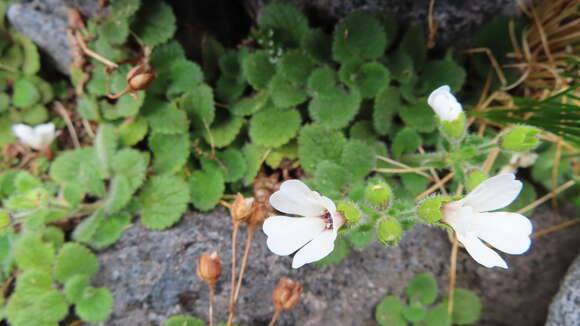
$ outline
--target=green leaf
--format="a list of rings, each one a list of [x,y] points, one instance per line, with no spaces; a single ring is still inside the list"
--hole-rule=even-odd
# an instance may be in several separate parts
[[[466,78],[466,73],[463,67],[452,61],[448,60],[435,60],[429,62],[425,67],[420,77],[419,82],[418,89],[426,94],[434,90],[441,85],[449,85],[453,93],[461,90]]]
[[[337,79],[336,72],[329,67],[325,66],[316,69],[312,72],[307,82],[307,86],[308,90],[311,95],[320,97],[323,96],[331,96],[335,93],[340,91],[337,86]]]
[[[69,278],[66,282],[64,288],[64,293],[67,299],[71,302],[75,303],[81,301],[85,289],[89,287],[90,283],[90,276],[85,274],[78,274]]]
[[[376,308],[375,317],[378,323],[382,326],[406,326],[407,323],[402,315],[402,305],[399,299],[393,296],[387,296],[381,300]]]
[[[30,39],[19,33],[13,32],[11,34],[14,42],[19,43],[23,50],[24,59],[23,63],[22,68],[23,73],[27,75],[33,75],[37,74],[40,69],[40,56],[38,50],[36,46]]]
[[[100,223],[95,232],[91,238],[87,243],[94,248],[98,249],[102,249],[116,242],[122,235],[125,228],[129,226],[131,222],[131,215],[125,212],[121,212],[108,216]]]
[[[148,131],[149,126],[147,120],[143,118],[139,117],[140,118],[129,119],[122,123],[119,128],[119,139],[122,145],[127,146],[133,146],[142,140],[143,140]]]
[[[163,1],[150,1],[141,7],[137,16],[138,20],[132,25],[132,29],[138,36],[144,45],[155,46],[164,43],[172,37],[176,29],[176,20],[172,8]]]
[[[360,61],[370,59],[376,59],[382,56],[386,49],[387,42],[385,30],[381,25],[374,17],[362,12],[354,12],[341,22],[339,24],[334,32],[332,48],[333,57],[336,61],[343,62],[347,62],[355,60]]]
[[[68,314],[68,305],[63,294],[54,290],[38,296],[34,296],[16,293],[11,296],[7,306],[7,317],[9,324],[16,326],[56,326],[58,321],[62,320]]]
[[[242,151],[245,158],[247,167],[246,174],[244,180],[244,185],[250,185],[258,173],[262,165],[264,159],[264,155],[267,153],[267,149],[261,146],[252,143],[248,143],[243,147]]]
[[[50,175],[53,180],[63,183],[76,183],[82,186],[82,188],[87,190],[93,194],[99,196],[103,196],[105,192],[104,184],[101,180],[101,173],[98,167],[96,150],[93,148],[83,148],[75,150],[66,151],[59,155],[52,164],[50,170]]]
[[[349,184],[352,180],[352,174],[344,167],[334,162],[330,161],[323,161],[318,163],[316,169],[314,173],[318,186],[322,187],[330,191],[341,190]]]
[[[298,158],[298,148],[297,143],[294,139],[292,141],[280,147],[273,149],[267,157],[265,163],[273,169],[279,168],[281,163],[283,159],[294,160]]]
[[[533,184],[528,181],[523,181],[523,186],[522,190],[518,196],[515,201],[513,201],[508,207],[501,209],[505,211],[516,212],[525,207],[537,199],[537,193],[535,189]],[[534,209],[526,211],[526,215],[532,216]]]
[[[116,175],[112,180],[110,186],[108,195],[103,206],[107,213],[113,213],[117,212],[125,207],[128,203],[132,197],[131,186],[127,177],[123,175]]]
[[[109,103],[105,100],[101,101],[100,105],[102,109],[103,115],[106,119],[111,120],[115,120],[121,118],[133,117],[133,116],[137,115],[144,102],[145,95],[144,91],[137,92],[138,98],[136,99],[129,95],[124,95],[113,105]]]
[[[192,204],[198,209],[204,211],[208,211],[214,208],[222,197],[225,189],[224,178],[222,172],[218,169],[214,168],[210,168],[205,170],[199,170],[192,172],[192,173],[188,180]]]
[[[434,277],[430,274],[425,273],[423,274],[419,274],[415,276],[410,280],[405,289],[405,295],[412,299],[419,299],[422,304],[427,305],[433,304],[437,297],[438,290],[437,283]]]
[[[366,120],[359,120],[352,125],[349,130],[349,134],[350,138],[362,141],[367,144],[371,145],[377,142],[378,135],[375,132],[373,128],[373,122]]]
[[[259,50],[245,57],[242,62],[242,68],[244,75],[248,82],[254,89],[259,90],[266,89],[270,80],[275,73],[275,68],[268,55],[265,50]]]
[[[148,88],[146,93],[157,94],[165,94],[167,89],[171,83],[171,67],[174,62],[185,60],[185,53],[181,45],[176,40],[172,40],[154,48],[151,54],[150,61],[151,66],[158,72],[157,76]]]
[[[401,83],[406,84],[412,81],[415,71],[414,72],[413,60],[410,55],[406,53],[399,49],[389,56],[387,63],[387,65],[391,73],[393,78]]]
[[[97,31],[99,36],[105,39],[109,43],[118,45],[122,45],[126,40],[129,34],[129,29],[128,20],[124,19],[108,19],[99,26]]]
[[[456,288],[454,294],[454,302],[453,300],[454,307],[452,315],[452,322],[456,325],[465,325],[474,324],[478,322],[481,316],[482,305],[479,297],[471,291],[466,289]],[[448,304],[448,297],[441,303],[446,307]]]
[[[184,95],[179,102],[179,106],[186,111],[193,124],[194,130],[198,131],[207,129],[213,122],[215,118],[215,106],[212,88],[205,84],[200,84]]]
[[[34,83],[38,90],[39,90],[41,97],[41,103],[43,104],[47,104],[51,102],[53,100],[54,96],[53,86],[49,83],[43,79],[37,76],[28,76],[29,80]]]
[[[301,165],[306,173],[314,173],[319,162],[327,160],[338,162],[340,161],[343,148],[346,143],[346,139],[341,131],[334,131],[320,125],[315,124],[311,124],[303,127],[300,132],[298,139],[298,152]]]
[[[54,291],[55,288],[51,274],[47,271],[32,269],[33,270],[28,270],[18,276],[16,284],[15,291],[18,295],[36,297]]]
[[[315,262],[316,265],[321,266],[327,266],[340,263],[347,256],[350,251],[350,247],[347,241],[344,237],[340,236],[335,240],[334,246],[335,244],[334,250],[328,255],[321,260]]]
[[[400,107],[399,112],[401,117],[407,126],[414,129],[419,132],[426,133],[432,132],[436,130],[437,126],[437,121],[434,114],[432,109],[428,105],[426,99],[422,99],[413,104],[406,106],[404,105]]]
[[[43,242],[41,233],[31,232],[27,232],[20,236],[14,245],[14,259],[19,268],[23,270],[37,269],[46,271],[49,270],[53,263],[55,255],[54,247],[51,244]]]
[[[416,25],[407,29],[400,44],[400,52],[408,54],[412,58],[415,69],[418,70],[422,69],[426,59],[427,52],[425,44],[426,44],[424,33],[423,29],[421,25]]]
[[[26,78],[22,78],[15,81],[13,85],[13,91],[12,102],[16,107],[25,108],[30,107],[37,103],[41,101],[41,96],[40,92],[33,82]]]
[[[404,306],[402,310],[402,313],[406,320],[410,322],[416,323],[423,320],[424,319],[427,312],[425,308],[419,304],[412,303],[408,306]]]
[[[203,81],[203,73],[200,67],[195,63],[188,60],[183,59],[172,62],[170,70],[171,72],[171,83],[167,92],[169,97],[173,97],[178,94],[188,91],[199,84]]]
[[[149,146],[154,155],[153,167],[156,174],[173,174],[181,169],[185,165],[190,153],[190,143],[188,134],[177,134],[173,135],[159,134],[154,134],[149,137]]]
[[[355,179],[363,178],[371,172],[376,165],[376,153],[372,147],[359,140],[349,140],[344,147],[341,156],[341,165],[353,175]]]
[[[114,15],[113,18],[118,19],[124,18],[128,18],[134,15],[141,6],[141,0],[118,0],[114,1],[109,5],[111,13]]]
[[[139,199],[141,203],[140,213],[143,225],[150,229],[159,230],[167,228],[176,223],[187,208],[187,204],[190,199],[189,187],[187,183],[179,177],[167,175],[155,176],[150,178],[142,189]]]
[[[395,157],[400,157],[404,153],[408,153],[416,151],[421,145],[421,139],[417,132],[413,129],[408,127],[399,131],[395,137],[393,143],[392,147],[392,151]]]
[[[233,142],[240,131],[243,124],[245,120],[241,117],[234,116],[230,116],[230,117],[211,126],[210,130],[204,130],[203,137],[206,142],[213,146],[220,148],[227,146]]]
[[[103,220],[105,215],[105,209],[97,209],[92,215],[81,222],[75,229],[72,235],[74,240],[81,242],[88,243],[96,232]]]
[[[434,308],[428,311],[424,319],[425,324],[428,326],[451,326],[451,317],[447,310],[447,305],[439,304]]]
[[[85,321],[92,323],[98,323],[106,321],[112,311],[113,297],[110,291],[105,288],[93,288],[89,287],[84,290],[82,299],[75,304],[75,311],[79,317]]]
[[[322,125],[333,129],[337,129],[345,127],[352,121],[359,110],[361,102],[361,97],[359,92],[355,90],[349,92],[339,89],[339,92],[335,93],[332,95],[315,97],[314,99],[310,101],[308,108],[310,115],[314,121]]]
[[[398,109],[402,105],[399,90],[394,87],[389,87],[382,91],[375,99],[373,109],[373,125],[376,132],[381,135],[390,134],[394,117]]]
[[[115,154],[118,144],[118,138],[116,134],[116,131],[113,125],[105,123],[103,123],[98,126],[95,142],[95,148],[99,165],[98,165],[101,170],[102,175],[108,176],[111,162],[114,154]]]
[[[239,180],[243,177],[246,172],[247,168],[247,163],[244,157],[240,151],[233,148],[229,148],[224,151],[216,153],[217,158],[221,164],[218,164],[217,162],[207,159],[202,160],[202,165],[204,170],[206,169],[206,165],[213,168],[217,168],[222,169],[223,173],[223,177],[225,182],[234,182]]]
[[[377,62],[368,62],[361,65],[357,64],[357,63],[343,64],[340,71],[342,81],[349,86],[357,89],[363,98],[372,98],[389,86],[390,80],[390,72],[385,66]]]
[[[420,194],[425,191],[430,181],[424,177],[420,175],[412,173],[407,173],[400,175],[404,188],[414,197]]]
[[[250,119],[249,135],[253,143],[267,147],[278,147],[288,143],[291,139],[295,137],[301,124],[301,118],[299,112],[294,109],[280,109],[271,107],[257,113]]]
[[[295,47],[300,45],[300,41],[303,35],[307,34],[309,30],[307,19],[302,12],[292,5],[278,2],[274,2],[266,5],[261,9],[259,24],[262,29],[273,29],[274,39],[289,47]]]
[[[140,187],[144,180],[146,175],[149,158],[147,154],[133,149],[127,149],[127,148],[119,151],[114,157],[112,167],[114,173],[120,175],[127,177],[130,185],[130,192],[133,192]]]
[[[77,98],[77,109],[83,118],[90,120],[100,120],[99,106],[97,101],[95,97],[91,95],[87,94],[83,94],[83,95]]]
[[[249,97],[245,97],[238,101],[230,108],[230,112],[234,115],[239,116],[246,116],[251,115],[259,111],[264,108],[268,104],[269,100],[269,94],[266,92],[259,92],[253,96]]]
[[[284,108],[295,106],[302,103],[307,100],[307,95],[303,88],[293,84],[282,75],[277,73],[270,82],[268,90],[271,96],[273,102],[277,107]]]
[[[375,238],[375,234],[374,229],[371,225],[363,225],[351,231],[347,235],[350,242],[355,248],[360,248],[360,249],[364,248],[372,243]]]
[[[61,248],[55,261],[54,274],[56,279],[62,283],[64,283],[74,275],[86,275],[91,276],[97,273],[99,266],[98,260],[92,252],[87,248],[80,244],[72,242],[68,242]]]
[[[313,29],[302,38],[302,47],[307,54],[312,59],[319,63],[323,63],[331,61],[331,57],[332,53],[331,49],[332,47],[332,41],[330,37],[320,29]]]
[[[34,106],[23,111],[23,115],[22,116],[23,122],[28,124],[31,125],[37,125],[42,123],[48,120],[48,110],[42,105],[34,105]]]
[[[186,112],[177,108],[176,102],[167,102],[151,98],[148,97],[144,107],[146,111],[145,116],[148,120],[153,133],[172,134],[187,133],[189,125]]]
[[[163,323],[163,326],[206,326],[206,324],[201,320],[197,318],[186,315],[175,315],[170,318]]]
[[[282,75],[284,78],[292,83],[299,85],[304,85],[316,63],[301,50],[291,50],[282,55],[276,66],[278,74]]]

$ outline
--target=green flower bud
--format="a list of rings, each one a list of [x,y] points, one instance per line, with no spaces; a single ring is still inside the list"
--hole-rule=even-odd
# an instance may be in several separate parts
[[[466,118],[464,113],[461,113],[457,118],[457,119],[449,121],[450,120],[440,120],[441,126],[441,130],[445,136],[449,139],[454,141],[458,141],[462,139],[465,133],[466,127]]]
[[[386,217],[378,221],[376,228],[377,239],[382,243],[387,246],[391,246],[397,244],[401,240],[403,233],[403,229],[399,221],[391,217]]]
[[[482,171],[478,169],[475,169],[468,172],[466,183],[467,190],[470,191],[474,189],[476,187],[482,182],[488,179],[488,175]]]
[[[365,190],[365,197],[368,202],[375,206],[385,209],[389,206],[389,203],[392,197],[392,191],[390,187],[387,183],[381,181],[374,183],[369,183]]]
[[[502,149],[510,151],[520,152],[524,152],[529,151],[535,148],[539,145],[539,139],[535,136],[540,133],[540,129],[533,127],[520,125],[512,128],[512,129],[502,136],[500,144]]]
[[[440,195],[442,196],[437,196],[428,198],[419,203],[417,213],[421,219],[429,223],[435,223],[439,221],[443,218],[442,208],[443,204],[451,201],[454,199],[449,196]]]
[[[357,224],[360,220],[361,216],[361,214],[357,207],[353,204],[348,202],[339,202],[337,206],[337,211],[341,214],[342,214],[346,221],[346,227],[350,227]]]

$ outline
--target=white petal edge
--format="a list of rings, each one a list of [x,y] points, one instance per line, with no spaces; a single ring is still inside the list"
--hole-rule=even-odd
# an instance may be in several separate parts
[[[438,116],[443,120],[452,121],[458,118],[463,111],[461,104],[457,100],[453,94],[452,94],[448,85],[444,85],[436,89],[429,95],[428,99],[428,103]]]
[[[41,147],[44,147],[49,146],[54,139],[55,137],[55,127],[53,123],[45,123],[47,124],[42,124],[35,127],[34,126],[34,131],[36,135],[39,139]]]
[[[294,215],[307,216],[313,217],[322,215],[325,209],[325,208],[321,202],[322,198],[319,194],[313,191],[301,181],[297,180],[287,180],[281,184],[280,189],[272,194],[270,197],[270,203],[272,207],[281,212]]]
[[[516,255],[525,253],[531,247],[531,241],[530,237],[533,227],[531,221],[526,217],[517,213],[501,212],[496,212],[492,213],[483,213],[475,214],[474,226],[474,231],[478,237],[497,249],[503,252]]]
[[[319,260],[325,257],[329,254],[334,250],[334,242],[337,236],[337,232],[330,230],[326,230],[321,233],[314,239],[297,252],[293,259],[292,268],[296,269],[301,267],[305,264],[314,262]]]
[[[519,194],[523,186],[522,182],[515,180],[515,175],[512,173],[498,175],[485,180],[472,191],[463,199],[461,201],[463,205],[467,205],[473,207],[478,212],[484,212],[496,210],[507,206],[515,200]]]
[[[36,149],[40,147],[36,134],[33,128],[27,125],[23,124],[16,124],[12,126],[12,131],[17,138],[23,143],[27,145]]]
[[[485,245],[481,240],[476,237],[475,233],[470,233],[463,235],[458,233],[457,236],[458,240],[464,245],[466,250],[475,261],[484,266],[488,268],[499,267],[507,269],[508,267],[505,261],[500,257],[498,253],[493,250]]]
[[[267,243],[268,248],[275,254],[284,256],[289,255],[299,249],[319,235],[324,230],[325,224],[321,218],[303,217],[271,216],[264,221],[263,228],[264,233],[268,236]]]

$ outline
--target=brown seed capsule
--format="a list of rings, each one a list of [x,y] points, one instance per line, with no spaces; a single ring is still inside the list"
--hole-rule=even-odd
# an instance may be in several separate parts
[[[233,203],[230,211],[232,218],[233,223],[241,222],[247,220],[253,213],[255,209],[254,202],[254,198],[245,198],[242,194],[237,194]]]
[[[274,305],[277,311],[290,310],[296,306],[299,301],[303,289],[301,285],[283,276],[279,281],[276,287],[273,292],[273,299]]]
[[[69,25],[70,25],[76,28],[84,29],[85,27],[84,19],[83,19],[82,15],[78,9],[73,8],[69,8],[67,12],[68,20]]]
[[[252,212],[246,220],[247,224],[253,226],[257,226],[262,224],[269,215],[269,208],[266,204],[255,201],[254,201],[252,209]]]
[[[153,81],[156,77],[156,72],[147,64],[139,64],[139,65],[130,70],[126,76],[127,82],[132,91],[136,91],[145,90]]]
[[[206,282],[210,285],[214,285],[220,277],[222,269],[221,264],[220,258],[216,251],[211,254],[204,253],[199,257],[196,271],[199,278]]]

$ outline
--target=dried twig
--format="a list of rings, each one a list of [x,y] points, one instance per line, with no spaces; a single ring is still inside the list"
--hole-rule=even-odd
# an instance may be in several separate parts
[[[56,111],[61,115],[67,126],[67,130],[68,130],[70,135],[73,142],[74,147],[77,149],[81,147],[77,134],[71,119],[66,109],[62,103],[58,101],[56,101],[54,106]]]

